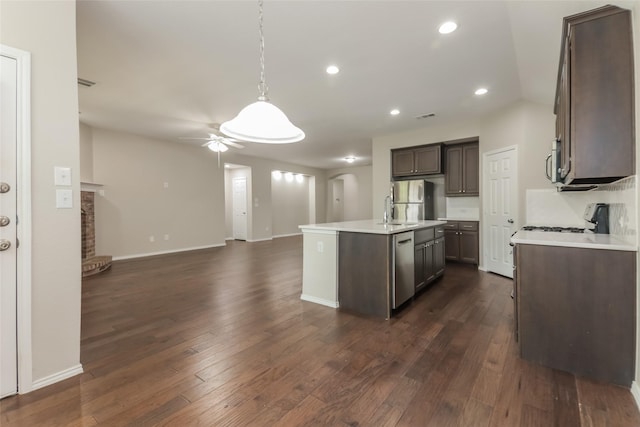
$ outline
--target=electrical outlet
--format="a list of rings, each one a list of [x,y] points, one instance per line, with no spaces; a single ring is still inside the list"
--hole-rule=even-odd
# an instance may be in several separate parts
[[[317,244],[317,252],[322,253],[323,253],[324,250],[324,246],[322,241],[318,241]]]
[[[165,234],[164,236],[164,240],[167,241],[169,240],[169,234]]]
[[[149,236],[149,242],[153,243],[154,241],[155,243],[155,238],[152,234],[152,236]]]

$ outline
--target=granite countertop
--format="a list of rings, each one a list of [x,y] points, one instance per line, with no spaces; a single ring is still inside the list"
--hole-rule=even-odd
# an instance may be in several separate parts
[[[527,244],[551,246],[557,246],[596,249],[630,251],[637,251],[637,246],[614,236],[607,234],[581,233],[569,233],[520,230],[511,237],[511,242],[515,244]]]
[[[363,220],[302,225],[298,227],[303,231],[337,231],[376,234],[392,234],[445,224],[445,221],[429,220],[417,221],[398,224],[399,223],[384,224],[378,219],[371,219],[367,220]]]
[[[443,221],[472,221],[479,222],[479,218],[474,218],[450,217],[445,217],[443,218],[438,218],[438,220]]]

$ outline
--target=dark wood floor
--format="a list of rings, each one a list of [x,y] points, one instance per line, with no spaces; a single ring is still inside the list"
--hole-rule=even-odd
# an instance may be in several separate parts
[[[1,426],[144,426],[155,425],[178,426],[294,426],[298,425],[349,426],[640,426],[640,415],[628,390],[576,378],[571,375],[537,366],[519,359],[512,332],[513,316],[510,280],[463,266],[449,265],[443,278],[390,320],[368,318],[301,301],[302,238],[292,237],[257,243],[229,242],[228,247],[115,263],[109,272],[83,282],[81,359],[85,373],[32,393],[1,400]]]

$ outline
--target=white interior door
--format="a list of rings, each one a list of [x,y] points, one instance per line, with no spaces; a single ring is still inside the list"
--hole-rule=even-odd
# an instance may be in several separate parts
[[[513,269],[512,248],[509,244],[511,235],[516,229],[518,200],[517,187],[517,148],[513,146],[508,148],[487,153],[483,155],[484,207],[484,214],[483,219],[485,231],[484,237],[485,268],[489,271],[508,277],[513,278]]]
[[[247,202],[246,177],[235,177],[233,180],[232,190],[233,198],[233,238],[237,240],[247,240]]]
[[[16,239],[17,233],[16,224],[17,195],[16,164],[17,126],[17,59],[1,56],[0,82],[0,144],[0,398],[17,393],[17,292],[17,267]]]

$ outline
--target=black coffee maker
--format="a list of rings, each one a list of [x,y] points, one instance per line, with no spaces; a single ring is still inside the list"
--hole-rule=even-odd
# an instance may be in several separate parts
[[[585,225],[586,229],[598,234],[609,234],[609,205],[605,203],[592,203],[587,205],[584,215]]]

